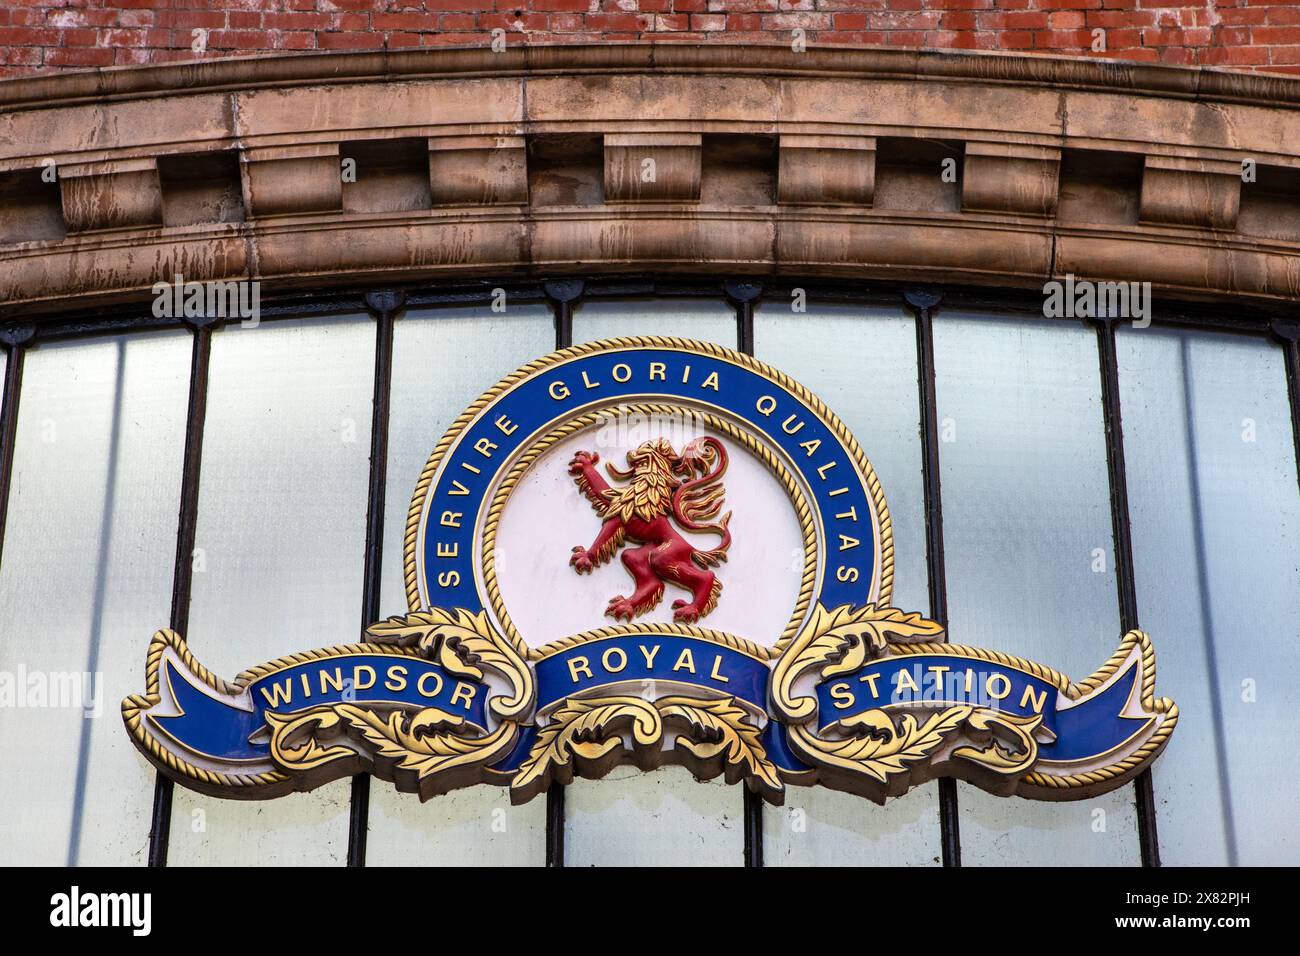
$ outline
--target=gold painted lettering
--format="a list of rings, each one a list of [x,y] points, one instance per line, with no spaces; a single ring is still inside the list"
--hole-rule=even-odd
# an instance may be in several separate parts
[[[722,683],[729,683],[729,679],[718,672],[722,662],[722,655],[717,655],[712,669],[710,674],[710,678]]]
[[[470,710],[472,703],[477,691],[476,687],[462,681],[458,681],[454,692],[449,704],[453,706],[459,702],[463,702],[464,709]]]
[[[428,671],[420,675],[417,681],[417,691],[422,697],[429,698],[435,698],[441,693],[443,686],[443,681],[441,676],[436,672],[432,671]],[[434,685],[432,691],[426,688],[426,681],[431,681]]]
[[[616,646],[607,649],[602,655],[601,662],[604,669],[609,673],[618,673],[625,669],[627,662],[627,658],[625,652],[620,648]],[[616,667],[611,661],[616,658],[618,662]]]
[[[994,673],[989,675],[986,679],[985,690],[987,694],[995,700],[1001,700],[1006,698],[1011,692],[1011,686],[1010,681],[1005,675],[998,673]],[[994,684],[995,680],[1001,681],[1001,692],[999,693],[994,690]]]
[[[836,709],[844,710],[854,705],[855,698],[850,687],[847,683],[840,682],[831,686],[830,693]]]
[[[569,659],[568,665],[572,683],[578,683],[580,674],[590,679],[593,677],[589,664],[588,658],[580,655]]]
[[[1047,698],[1047,691],[1043,690],[1039,696],[1035,696],[1033,685],[1026,685],[1025,689],[1020,702],[1020,707],[1024,707],[1029,706],[1034,713],[1041,713],[1045,705]]]

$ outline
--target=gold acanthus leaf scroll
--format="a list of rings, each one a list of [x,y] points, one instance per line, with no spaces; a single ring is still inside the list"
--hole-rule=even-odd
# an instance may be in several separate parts
[[[511,783],[512,802],[523,803],[555,782],[569,784],[575,773],[597,779],[629,756],[624,734],[630,736],[630,760],[643,769],[653,769],[663,761],[663,741],[666,725],[678,728],[684,732],[673,741],[677,759],[702,779],[722,775],[730,784],[744,779],[771,799],[779,800],[784,787],[762,744],[760,729],[746,719],[749,714],[733,698],[703,699],[675,695],[654,701],[628,695],[567,699],[540,730],[533,747]]]
[[[494,731],[478,737],[461,716],[431,706],[414,712],[401,709],[382,711],[345,703],[324,705],[294,714],[266,713],[266,719],[272,733],[270,747],[273,760],[287,771],[309,771],[341,759],[355,759],[374,765],[389,762],[393,776],[406,773],[423,799],[485,779],[485,770],[507,754],[518,736],[518,724],[503,721]],[[320,740],[340,737],[347,732],[370,745],[370,753],[341,744],[326,746]]]
[[[905,612],[897,608],[868,605],[859,608],[843,605],[830,610],[819,604],[815,608],[807,623],[786,648],[775,665],[772,676],[772,702],[778,714],[787,721],[799,723],[809,720],[816,711],[816,698],[810,695],[795,695],[794,683],[808,671],[820,668],[820,677],[824,679],[856,670],[892,643],[924,643],[942,641],[943,627],[917,613]]]
[[[418,612],[376,623],[367,628],[367,634],[377,642],[417,648],[427,659],[436,660],[448,673],[482,682],[485,668],[494,672],[509,682],[510,695],[493,695],[489,705],[493,714],[501,720],[517,720],[531,709],[535,694],[535,683],[532,671],[517,648],[494,629],[486,610],[474,613],[461,609],[435,609],[425,612]]]
[[[791,738],[796,750],[805,750],[820,763],[830,764],[838,769],[867,776],[881,783],[886,783],[890,776],[904,771],[925,759],[970,716],[973,708],[963,704],[931,715],[921,724],[913,714],[903,714],[897,726],[887,713],[880,710],[867,711],[841,721],[841,727],[851,735],[843,739],[823,740],[802,724],[791,729]]]
[[[848,736],[823,739],[806,724],[789,728],[792,748],[811,765],[828,767],[839,776],[864,776],[881,784],[931,758],[940,745],[960,731],[984,747],[963,745],[951,750],[951,757],[969,762],[1005,777],[1015,777],[1029,769],[1037,759],[1038,747],[1033,735],[1043,721],[1041,715],[1018,717],[968,705],[955,705],[927,716],[922,724],[911,712],[896,718],[883,709],[869,710],[838,721],[835,727]],[[1006,739],[1010,746],[1003,746],[998,737]]]

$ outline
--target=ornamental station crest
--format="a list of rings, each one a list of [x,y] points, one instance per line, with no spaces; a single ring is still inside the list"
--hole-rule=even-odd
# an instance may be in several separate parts
[[[618,764],[683,764],[701,779],[722,776],[781,804],[787,786],[823,785],[883,801],[935,776],[959,777],[996,794],[1072,800],[1120,787],[1156,757],[1176,726],[1177,707],[1155,693],[1154,649],[1144,632],[1130,631],[1096,672],[1080,682],[1004,648],[989,650],[950,643],[939,624],[892,605],[894,546],[884,492],[862,449],[829,409],[796,381],[750,357],[705,342],[629,337],[572,347],[533,362],[496,384],[461,415],[437,444],[415,487],[405,534],[406,613],[373,624],[358,644],[312,650],[252,667],[229,682],[205,670],[176,632],[158,630],[147,648],[144,693],[123,701],[124,722],[135,744],[160,770],[186,787],[228,798],[270,798],[366,770],[423,800],[474,783],[506,787],[517,804],[575,776],[598,778]]]

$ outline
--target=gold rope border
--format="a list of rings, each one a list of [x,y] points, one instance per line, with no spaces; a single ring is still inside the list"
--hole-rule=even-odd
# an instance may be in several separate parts
[[[173,773],[196,781],[209,787],[261,788],[290,781],[296,776],[274,771],[252,774],[231,774],[208,770],[186,761],[159,743],[157,738],[145,728],[142,713],[161,701],[161,661],[165,651],[169,647],[178,654],[183,665],[213,690],[226,696],[239,696],[252,681],[288,667],[317,660],[343,657],[358,653],[424,659],[417,651],[390,645],[361,643],[335,646],[285,656],[241,672],[231,683],[217,676],[196,659],[181,636],[170,629],[159,629],[152,637],[146,657],[146,688],[144,694],[131,695],[122,701],[123,720],[133,740],[155,760]]]
[[[1135,629],[1126,633],[1112,656],[1088,678],[1076,683],[1054,669],[1023,658],[970,646],[934,643],[924,644],[898,644],[889,646],[891,653],[901,656],[928,654],[943,655],[996,663],[1026,672],[1054,685],[1071,700],[1076,700],[1101,686],[1119,670],[1135,646],[1141,647],[1142,683],[1140,689],[1142,706],[1159,721],[1159,725],[1149,739],[1134,752],[1116,763],[1080,774],[1056,775],[1034,771],[1021,778],[1018,785],[1051,790],[1066,790],[1098,785],[1130,776],[1162,750],[1178,723],[1179,710],[1173,699],[1155,696],[1156,675],[1154,646],[1147,632]]]
[[[489,602],[509,641],[528,659],[536,659],[533,649],[526,644],[512,622],[501,596],[496,572],[495,549],[498,528],[507,499],[532,465],[553,445],[573,435],[617,418],[619,414],[664,415],[686,415],[746,446],[782,484],[795,509],[803,540],[804,568],[794,611],[780,638],[769,651],[768,658],[775,658],[801,628],[811,602],[817,575],[817,526],[806,496],[796,480],[785,467],[779,456],[756,438],[722,417],[681,405],[661,403],[635,403],[596,410],[572,419],[543,436],[520,457],[500,483],[487,513],[481,549],[481,567]]]
[[[412,497],[404,534],[404,576],[409,611],[421,611],[416,550],[425,500],[436,472],[447,452],[463,431],[485,409],[520,382],[544,370],[574,358],[601,351],[643,348],[660,348],[699,353],[724,360],[759,375],[793,395],[819,417],[848,453],[864,480],[865,488],[874,506],[879,526],[879,590],[874,603],[887,606],[891,601],[894,565],[892,523],[881,484],[865,454],[849,430],[814,393],[787,375],[750,356],[713,343],[674,337],[650,336],[633,336],[607,339],[571,346],[530,362],[508,375],[484,393],[460,414],[436,445],[418,479]]]

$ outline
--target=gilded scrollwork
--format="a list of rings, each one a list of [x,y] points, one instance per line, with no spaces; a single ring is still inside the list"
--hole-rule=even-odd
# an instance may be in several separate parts
[[[450,673],[477,681],[483,680],[485,668],[498,674],[510,684],[510,695],[494,695],[490,704],[493,714],[501,720],[516,720],[527,714],[533,706],[536,690],[534,676],[520,649],[494,629],[485,610],[474,614],[462,609],[436,609],[391,617],[368,627],[367,632],[376,642],[418,647],[425,656],[435,659]]]
[[[552,714],[550,722],[539,729],[536,742],[511,782],[511,800],[520,805],[547,789],[553,783],[570,784],[575,773],[593,778],[602,776],[620,761],[629,748],[625,746],[623,734],[627,731],[631,744],[630,751],[633,761],[647,769],[651,765],[647,757],[659,747],[663,732],[662,717],[653,702],[634,696],[569,698]]]
[[[856,790],[855,779],[875,795],[897,790],[896,777],[906,783],[927,774],[939,756],[971,764],[972,772],[1011,778],[1022,774],[1034,765],[1039,751],[1034,734],[1043,721],[1041,716],[1023,717],[969,704],[946,705],[940,702],[927,709],[922,702],[900,713],[884,707],[864,710],[829,723],[819,731],[812,725],[819,704],[815,695],[795,688],[802,678],[812,673],[821,682],[857,671],[870,661],[883,657],[896,645],[931,646],[943,638],[943,627],[919,614],[870,605],[856,609],[846,606],[829,610],[819,606],[773,668],[771,697],[774,712],[789,724],[791,750],[808,762],[825,782]]]
[[[552,713],[550,721],[539,729],[534,746],[511,782],[511,801],[522,804],[554,783],[568,784],[576,775],[594,779],[603,776],[625,759],[648,771],[668,761],[683,764],[702,780],[721,775],[729,784],[743,780],[775,802],[779,802],[784,786],[762,743],[760,727],[750,722],[748,712],[732,698],[705,699],[685,696],[666,696],[653,701],[631,696],[570,697]],[[681,730],[670,751],[664,751],[665,731],[670,727]]]
[[[824,740],[805,724],[792,727],[791,741],[796,751],[816,766],[827,766],[846,773],[861,775],[886,784],[892,776],[909,771],[911,767],[929,758],[945,740],[959,730],[972,713],[971,706],[961,705],[931,715],[921,723],[912,713],[904,713],[897,722],[884,710],[870,710],[842,721],[841,726],[848,736]]]
[[[684,725],[686,732],[674,740],[675,749],[689,753],[693,758],[688,764],[698,776],[705,778],[722,775],[728,784],[745,779],[759,792],[778,803],[784,787],[776,769],[768,758],[761,739],[761,730],[747,719],[748,713],[731,698],[704,699],[677,696],[662,698],[656,703],[666,723]]]
[[[332,704],[289,715],[268,713],[272,759],[286,771],[308,771],[339,760],[359,761],[426,799],[480,781],[486,769],[509,752],[519,729],[507,721],[485,735],[470,734],[464,717],[432,706],[413,712],[400,709],[383,710],[351,704]],[[322,742],[345,735],[368,745],[363,752],[343,744],[327,746]]]
[[[819,668],[822,679],[855,670],[885,649],[891,641],[908,642],[930,642],[943,640],[943,627],[917,613],[908,613],[892,607],[869,605],[856,609],[846,605],[829,610],[819,604],[814,609],[806,625],[787,646],[774,665],[771,696],[775,712],[784,720],[794,723],[807,721],[816,710],[816,698],[795,693],[795,683],[806,673]]]
[[[488,732],[468,721],[464,715],[433,706],[417,709],[337,702],[287,714],[268,712],[265,719],[271,732],[270,754],[277,766],[287,771],[309,771],[344,760],[370,767],[426,798],[490,778],[490,767],[508,754],[521,733],[519,718],[528,714],[536,697],[534,673],[514,647],[493,628],[485,613],[471,614],[463,610],[435,609],[380,621],[366,630],[373,641],[409,649],[436,663],[450,675],[481,683],[489,669],[509,683],[510,694],[492,695],[487,706],[500,722]]]

